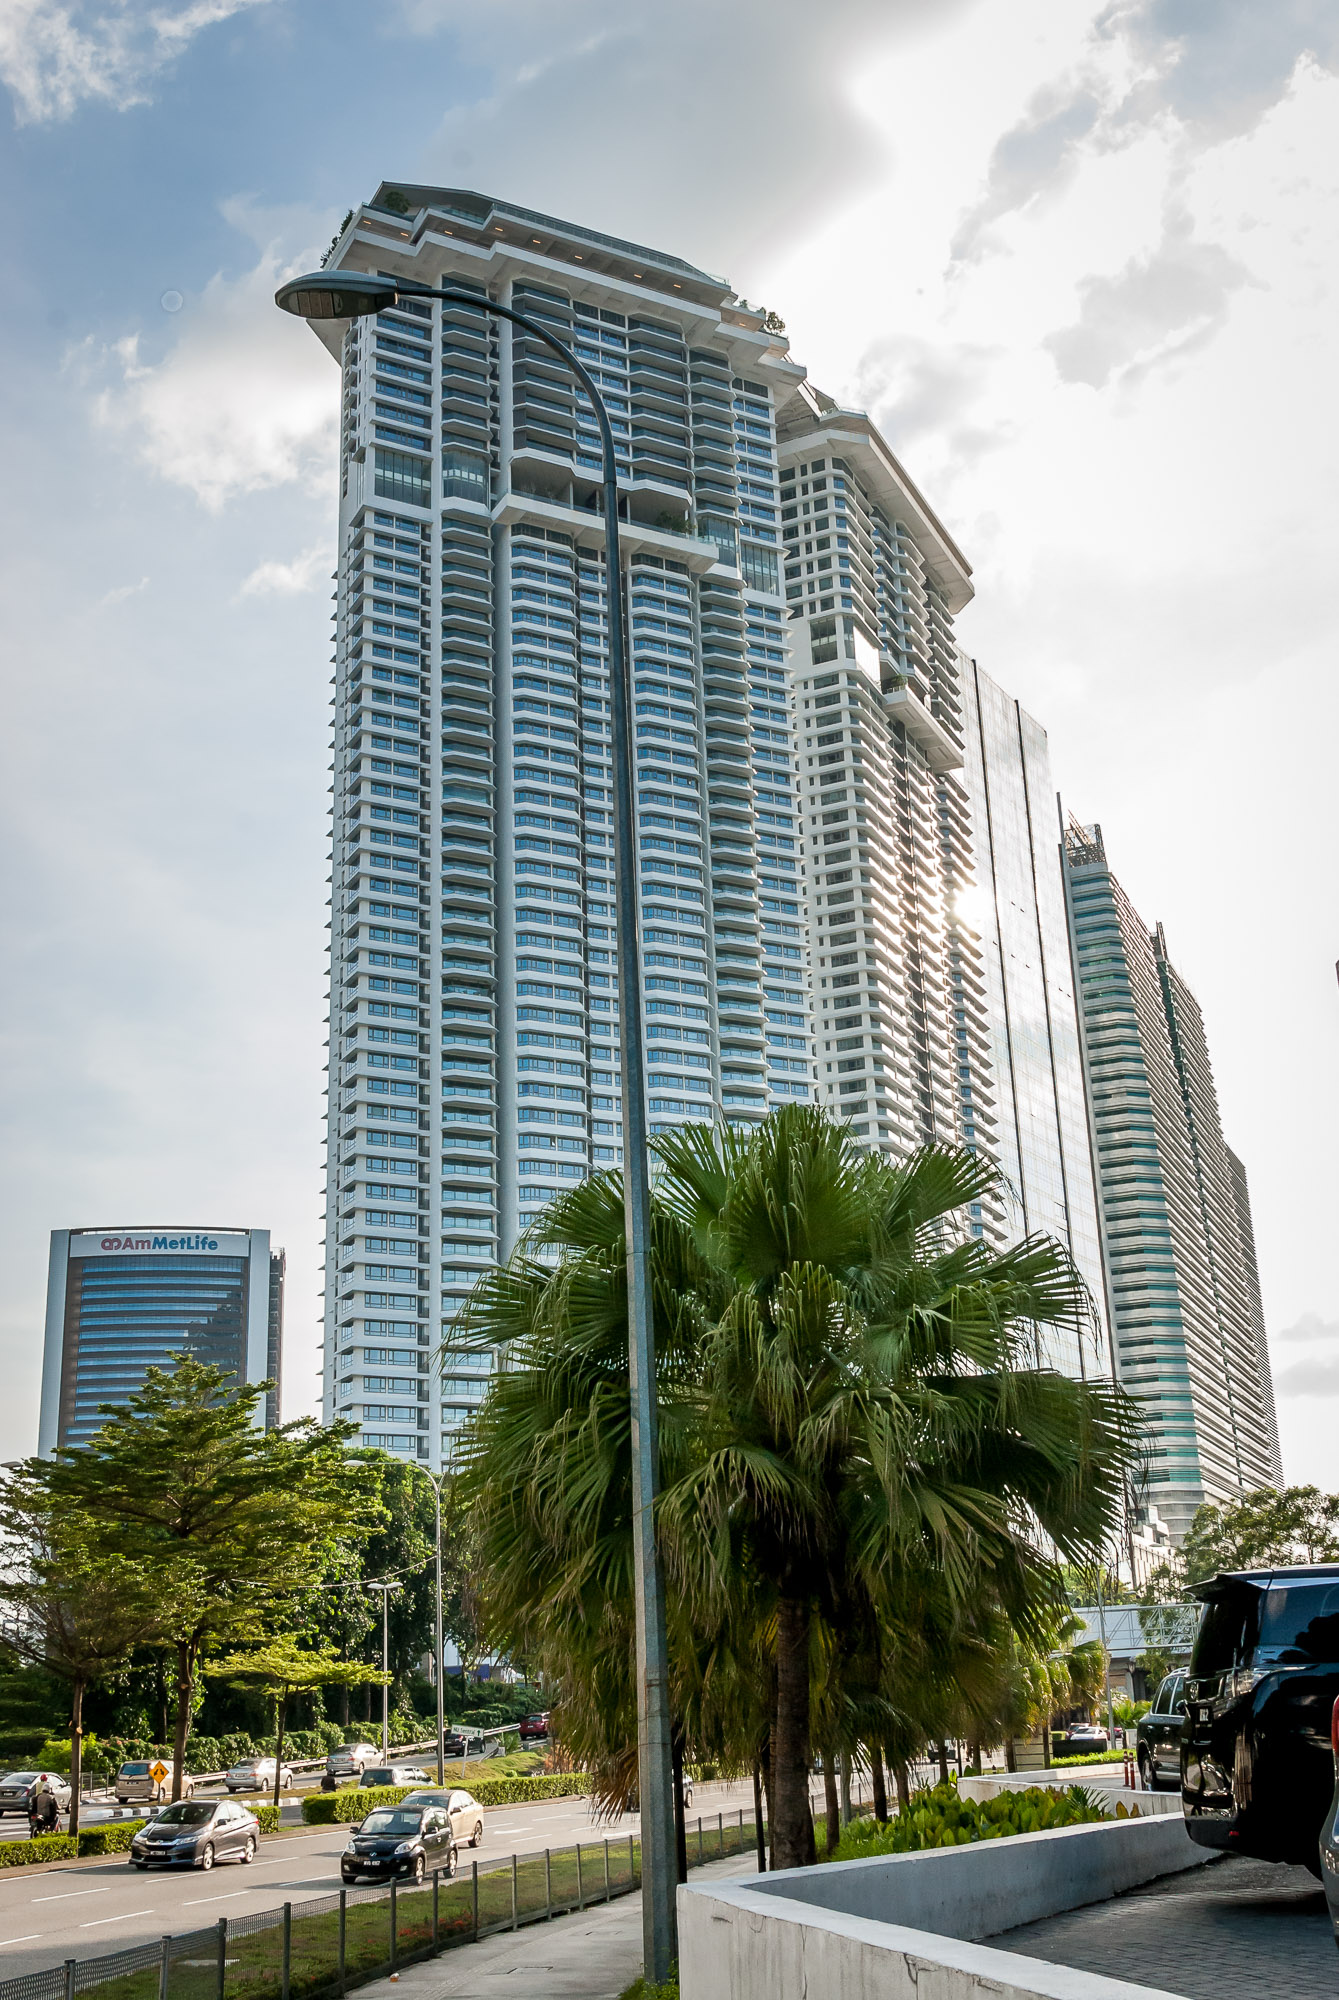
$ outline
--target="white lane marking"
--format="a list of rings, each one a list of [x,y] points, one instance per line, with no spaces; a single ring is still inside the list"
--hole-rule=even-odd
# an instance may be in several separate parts
[[[104,1919],[96,1920],[91,1920],[80,1925],[80,1928],[96,1927],[97,1925],[128,1920],[148,1914],[154,1913],[150,1907],[139,1911],[124,1913]]]
[[[33,1898],[33,1903],[39,1903],[56,1900],[65,1900],[73,1897],[111,1893],[111,1889],[105,1888],[74,1892],[61,1892],[60,1894]]]
[[[190,1907],[213,1902],[232,1899],[252,1893],[247,1890],[241,1890],[234,1892],[227,1892],[223,1894],[201,1899],[191,1899],[183,1903],[182,1907]]]
[[[23,1934],[25,1935],[12,1939],[4,1940],[0,1940],[0,1946],[26,1941],[30,1941],[41,1936],[41,1933]]]

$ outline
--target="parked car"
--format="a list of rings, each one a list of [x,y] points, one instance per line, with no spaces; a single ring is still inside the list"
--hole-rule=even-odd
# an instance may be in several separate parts
[[[115,1795],[120,1805],[141,1799],[151,1802],[160,1802],[171,1799],[174,1787],[174,1764],[169,1758],[125,1761],[119,1768],[115,1782]],[[187,1775],[183,1781],[183,1797],[191,1798],[194,1788],[193,1780]],[[166,1774],[160,1777],[153,1774],[159,1769]]]
[[[273,1789],[277,1763],[273,1756],[251,1756],[239,1760],[225,1773],[225,1783],[229,1792]],[[285,1765],[279,1770],[280,1789],[286,1789],[293,1785],[292,1769]]]
[[[39,1785],[46,1784],[55,1796],[59,1811],[63,1812],[69,1809],[72,1790],[67,1779],[55,1774],[19,1771],[7,1774],[0,1781],[0,1816],[9,1813],[28,1814]]]
[[[322,1789],[333,1790],[342,1784],[357,1783],[367,1765],[378,1761],[380,1753],[373,1745],[363,1742],[354,1742],[334,1748],[327,1756],[325,1773],[322,1780]]]
[[[235,1861],[247,1865],[254,1859],[259,1839],[259,1822],[246,1807],[227,1801],[202,1800],[170,1803],[132,1839],[129,1865],[142,1871],[152,1865],[192,1866],[209,1871],[217,1861]]]
[[[448,1757],[464,1757],[467,1753],[468,1745],[466,1736],[460,1730],[448,1728],[445,1733],[443,1741],[444,1754]]]
[[[411,1806],[406,1802],[394,1807],[374,1809],[352,1833],[341,1859],[341,1876],[347,1884],[363,1878],[382,1879],[404,1875],[418,1882],[435,1869],[454,1876],[456,1868],[456,1844],[450,1812],[438,1803]]]
[[[1185,1717],[1180,1746],[1182,1803],[1189,1834],[1200,1845],[1309,1868],[1324,1880],[1320,1838],[1332,1804],[1335,1777],[1331,1733],[1334,1703],[1339,1694],[1339,1563],[1219,1575],[1196,1590],[1204,1605],[1185,1688]]]
[[[393,1786],[417,1786],[426,1785],[430,1782],[428,1773],[419,1767],[395,1764],[370,1766],[366,1767],[359,1778],[359,1788],[375,1788]]]
[[[522,1741],[547,1738],[550,1726],[550,1713],[545,1711],[522,1718],[518,1726],[518,1732]]]
[[[1178,1670],[1165,1676],[1155,1692],[1148,1712],[1138,1720],[1136,1729],[1137,1761],[1141,1785],[1146,1790],[1179,1789],[1181,1780],[1181,1743],[1186,1707],[1186,1672]]]
[[[1051,1729],[1052,1754],[1069,1756],[1105,1752],[1110,1746],[1108,1731],[1101,1725],[1086,1720]]]

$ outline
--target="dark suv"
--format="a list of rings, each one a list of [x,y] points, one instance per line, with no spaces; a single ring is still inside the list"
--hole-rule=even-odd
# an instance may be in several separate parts
[[[1142,1786],[1145,1790],[1181,1789],[1181,1742],[1186,1710],[1186,1672],[1178,1670],[1165,1676],[1155,1693],[1148,1713],[1139,1720],[1136,1731],[1138,1767]]]
[[[1185,1688],[1186,1706],[1181,1742],[1182,1801],[1188,1832],[1201,1845],[1307,1867],[1319,1875],[1318,1838],[1334,1789],[1334,1761],[1330,1737],[1331,1711],[1339,1691],[1339,1564],[1223,1574],[1196,1588],[1204,1607]]]

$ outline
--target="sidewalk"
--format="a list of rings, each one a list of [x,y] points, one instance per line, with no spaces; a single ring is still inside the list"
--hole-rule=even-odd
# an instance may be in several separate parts
[[[462,1946],[406,1969],[397,1980],[380,1979],[358,1990],[368,2000],[513,2000],[615,2000],[642,1971],[642,1898],[639,1892],[583,1913],[576,1913]],[[689,1871],[691,1881],[738,1877],[754,1871],[752,1855],[715,1861]]]

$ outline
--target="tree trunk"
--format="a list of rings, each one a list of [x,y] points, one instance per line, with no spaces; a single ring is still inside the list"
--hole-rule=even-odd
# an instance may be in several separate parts
[[[71,1836],[77,1838],[79,1827],[80,1790],[82,1771],[82,1706],[84,1694],[84,1682],[77,1678],[72,1684],[71,1759],[71,1795],[69,1829]]]
[[[776,1717],[772,1779],[772,1800],[774,1812],[773,1861],[776,1867],[808,1866],[816,1859],[809,1793],[810,1761],[809,1728],[809,1612],[806,1603],[782,1597],[777,1610],[776,1668],[777,1680]]]
[[[1012,1736],[1007,1736],[1005,1743],[1005,1753],[1006,1769],[1010,1774],[1015,1773],[1017,1769],[1016,1754],[1016,1739]]]
[[[907,1765],[904,1759],[899,1758],[894,1760],[893,1767],[899,1813],[908,1811],[910,1803],[910,1791]]]
[[[843,1751],[840,1758],[839,1774],[840,1817],[843,1830],[849,1824],[853,1816],[852,1799],[852,1761],[849,1751]]]
[[[947,1744],[942,1739],[937,1746],[937,1752],[940,1783],[947,1785],[949,1777]]]
[[[968,1771],[970,1775],[980,1776],[982,1769],[982,1746],[978,1739],[968,1743]]]
[[[277,1812],[280,1804],[281,1777],[285,1731],[287,1690],[276,1696],[275,1713],[276,1717],[276,1761],[274,1796],[274,1804]]]
[[[341,1724],[346,1731],[350,1724],[350,1693],[346,1683],[340,1690],[340,1718]]]
[[[869,1748],[871,1771],[871,1782],[874,1816],[879,1823],[886,1823],[889,1815],[882,1756],[880,1747],[872,1744]]]
[[[755,1758],[753,1769],[753,1786],[756,1848],[757,1852],[757,1867],[760,1874],[766,1871],[767,1865],[761,1765],[759,1760]]]
[[[672,1730],[672,1760],[675,1830],[676,1878],[679,1883],[686,1883],[688,1874],[685,1807],[684,1794],[684,1746],[682,1734],[677,1728]]]
[[[1042,1729],[1043,1751],[1043,1766],[1046,1770],[1051,1768],[1051,1740],[1049,1723],[1044,1723]]]
[[[160,1745],[167,1741],[169,1726],[169,1705],[167,1679],[163,1655],[160,1651],[156,1656],[157,1741]]]
[[[823,1773],[826,1829],[826,1853],[829,1858],[835,1853],[841,1839],[841,1823],[834,1753],[827,1751],[823,1758]]]
[[[775,1829],[776,1821],[773,1776],[775,1765],[773,1746],[775,1727],[773,1723],[762,1743],[760,1758],[768,1848],[768,1867],[774,1869],[776,1865],[775,1850]]]
[[[195,1665],[191,1641],[177,1642],[177,1707],[174,1737],[172,1800],[181,1800],[185,1771],[186,1746],[190,1727]]]

